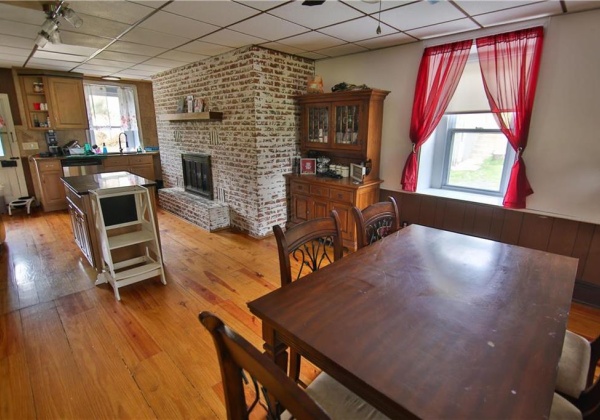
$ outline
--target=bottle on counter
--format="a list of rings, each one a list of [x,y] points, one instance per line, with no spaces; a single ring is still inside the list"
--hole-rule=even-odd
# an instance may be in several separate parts
[[[102,153],[105,154],[107,154],[108,153],[107,148],[104,142],[103,144]]]

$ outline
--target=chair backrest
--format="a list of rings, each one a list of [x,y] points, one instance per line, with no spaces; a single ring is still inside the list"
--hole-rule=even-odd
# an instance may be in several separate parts
[[[325,263],[330,263],[341,258],[343,254],[340,220],[336,211],[332,209],[330,217],[313,219],[291,227],[284,233],[280,226],[276,225],[273,228],[277,243],[279,256],[281,283],[282,287],[292,282],[291,257],[300,265],[295,280],[306,274],[318,270]]]
[[[248,419],[248,408],[245,397],[242,370],[246,371],[297,419],[328,419],[328,416],[317,403],[296,384],[271,360],[246,340],[228,327],[216,316],[204,310],[199,316],[200,321],[211,334],[217,351],[223,383],[227,416],[231,420]]]
[[[353,213],[356,225],[357,239],[357,248],[359,249],[373,243],[394,232],[400,230],[399,211],[394,197],[388,197],[388,201],[375,203],[369,206],[362,211],[356,207],[353,207]]]

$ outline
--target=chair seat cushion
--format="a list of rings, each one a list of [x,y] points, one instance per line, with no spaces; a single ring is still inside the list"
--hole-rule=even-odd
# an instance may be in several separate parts
[[[556,391],[577,399],[586,387],[591,355],[591,347],[589,342],[584,338],[567,330],[566,333],[561,356],[558,367],[558,371],[556,385]]]
[[[563,397],[556,393],[554,393],[549,420],[582,420],[582,413],[572,404]]]
[[[389,419],[383,414],[324,372],[323,372],[307,387],[306,391],[328,414],[333,419]]]

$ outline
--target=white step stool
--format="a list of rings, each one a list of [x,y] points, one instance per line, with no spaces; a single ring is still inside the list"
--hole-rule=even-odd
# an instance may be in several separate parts
[[[18,199],[11,201],[8,205],[8,209],[9,215],[13,216],[12,215],[12,210],[14,209],[26,207],[27,214],[30,214],[30,208],[35,199],[34,197],[19,197]]]

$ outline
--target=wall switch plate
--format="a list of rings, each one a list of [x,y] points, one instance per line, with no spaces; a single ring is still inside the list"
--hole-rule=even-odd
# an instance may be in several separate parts
[[[38,143],[36,142],[24,142],[23,144],[22,142],[23,150],[38,150],[39,148]]]

